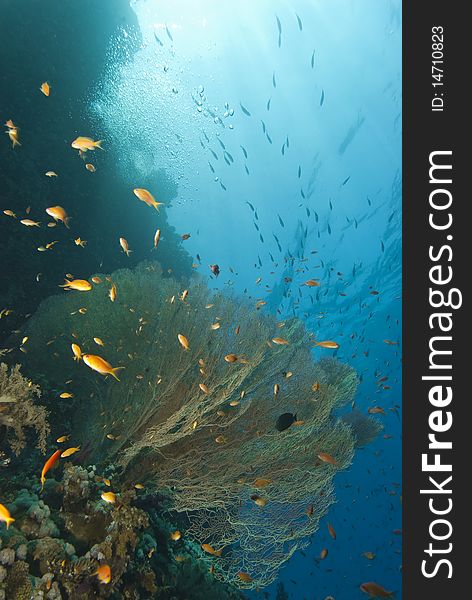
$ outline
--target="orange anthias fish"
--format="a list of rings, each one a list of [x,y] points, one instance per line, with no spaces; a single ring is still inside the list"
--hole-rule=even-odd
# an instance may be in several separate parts
[[[320,284],[317,280],[313,279],[312,279],[305,281],[303,285],[309,287],[316,287],[320,285]]]
[[[52,468],[59,458],[61,454],[62,450],[56,450],[46,462],[43,467],[41,474],[41,483],[42,485],[41,490],[42,488],[43,490],[46,477],[45,477],[47,472]]]
[[[111,580],[111,569],[109,565],[105,564],[101,565],[95,573],[97,577],[101,584],[108,584]]]
[[[378,406],[373,406],[375,407],[369,407],[368,409],[368,413],[371,414],[381,414],[385,415],[386,414],[384,409],[382,407]]]
[[[83,354],[82,358],[85,364],[93,370],[103,375],[110,375],[114,377],[117,381],[120,381],[117,376],[116,373],[120,370],[124,369],[126,367],[117,367],[113,368],[107,361],[99,356],[95,355],[87,354]]]
[[[322,461],[333,465],[338,466],[338,464],[336,460],[329,454],[327,453],[321,452],[317,454],[317,457]]]
[[[154,236],[154,249],[157,249],[159,242],[161,234],[161,230],[159,229],[157,229]]]
[[[15,519],[11,517],[9,510],[4,505],[0,503],[0,521],[2,521],[6,523],[7,530],[9,528],[10,524],[14,522],[16,520]]]
[[[329,349],[337,349],[340,347],[338,343],[334,341],[328,340],[324,341],[316,342],[315,345],[316,346]]]
[[[128,243],[126,239],[122,237],[120,237],[119,240],[120,245],[126,255],[129,257],[131,252],[132,252],[129,248],[129,247]]]
[[[335,541],[336,539],[336,532],[333,527],[329,522],[327,525],[327,527],[330,535]]]
[[[46,213],[53,218],[56,222],[59,221],[63,222],[66,227],[69,228],[69,222],[70,218],[67,214],[64,208],[60,206],[54,206],[46,209]]]
[[[220,557],[222,553],[222,549],[216,550],[209,544],[202,544],[201,547],[204,551],[214,556],[219,557]]]
[[[12,143],[13,147],[18,146],[16,145],[21,146],[20,142],[18,140],[18,127],[15,126],[11,119],[10,119],[6,121],[5,126],[8,128],[6,132],[8,135]]]
[[[280,337],[276,337],[272,339],[272,341],[273,343],[279,345],[286,345],[290,343],[285,339]]]
[[[367,582],[360,585],[360,590],[369,595],[369,597],[374,598],[393,598],[393,592],[385,590],[386,589],[379,585],[374,582]]]
[[[77,361],[81,360],[82,356],[82,354],[80,346],[74,343],[70,345],[74,355],[74,360],[78,360]]]
[[[101,495],[101,499],[106,502],[109,503],[113,504],[116,503],[116,495],[112,492],[103,492]]]
[[[253,581],[253,579],[249,574],[245,572],[239,571],[237,574],[238,578],[243,582],[248,583]]]
[[[50,93],[50,85],[47,83],[49,82],[43,82],[39,88],[42,93],[47,97],[49,97]]]
[[[71,447],[61,453],[61,458],[66,458],[74,454],[80,450],[80,447]]]
[[[157,202],[153,196],[148,190],[141,188],[134,188],[133,192],[137,198],[145,203],[149,206],[153,207],[159,211],[159,206],[164,204]]]
[[[89,150],[94,150],[97,148],[103,149],[101,146],[103,140],[95,141],[92,139],[87,137],[79,136],[71,143],[72,148],[76,149],[82,152],[86,152]]]
[[[112,285],[109,291],[109,297],[112,302],[113,302],[116,300],[117,292],[116,286],[113,282]]]
[[[73,280],[66,280],[65,284],[58,286],[66,289],[70,289],[83,292],[92,290],[92,285],[86,280],[75,279]]]
[[[267,486],[271,484],[273,479],[259,478],[255,480],[252,485],[257,488],[262,488]]]
[[[180,334],[178,334],[178,340],[181,345],[185,350],[189,350],[189,344],[188,340],[184,335]]]

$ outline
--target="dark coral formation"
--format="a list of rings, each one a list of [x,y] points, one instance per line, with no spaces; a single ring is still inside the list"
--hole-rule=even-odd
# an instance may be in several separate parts
[[[150,509],[146,512],[138,506],[137,491],[133,489],[117,493],[116,504],[108,504],[101,499],[101,493],[110,489],[93,467],[86,468],[66,463],[62,472],[57,475],[59,481],[49,478],[41,498],[38,483],[35,477],[22,481],[25,485],[7,505],[15,521],[8,529],[0,524],[0,600],[88,600],[92,598],[120,598],[134,600],[156,598],[168,599],[183,598],[226,600],[242,598],[240,594],[214,581],[205,564],[197,562],[194,548],[188,542],[171,540],[172,526],[159,515],[163,507]],[[110,583],[100,583],[96,570],[103,564],[110,565],[112,577]]]

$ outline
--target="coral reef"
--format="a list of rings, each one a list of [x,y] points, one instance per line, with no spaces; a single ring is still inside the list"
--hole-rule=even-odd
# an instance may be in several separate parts
[[[332,359],[312,362],[313,339],[298,319],[279,322],[249,301],[213,293],[196,279],[185,291],[179,281],[163,276],[158,263],[143,263],[133,270],[120,270],[106,276],[87,293],[62,293],[43,302],[22,333],[31,340],[25,361],[31,373],[45,373],[51,385],[61,389],[70,380],[69,390],[81,399],[71,426],[75,442],[82,447],[82,457],[106,466],[117,465],[123,485],[145,484],[147,490],[165,494],[171,510],[186,516],[185,538],[199,545],[202,560],[208,563],[217,578],[241,587],[264,586],[274,580],[281,565],[298,549],[304,547],[333,500],[333,479],[338,470],[350,465],[356,441],[352,426],[335,417],[336,411],[354,397],[358,378],[351,368]],[[78,344],[84,353],[99,354],[115,367],[124,367],[117,382],[94,372],[81,361],[73,361],[70,343]],[[277,418],[286,413],[295,415],[293,425],[280,432],[276,427]],[[117,300],[110,302],[107,279],[116,286]],[[93,340],[98,337],[104,345],[100,349]],[[67,408],[73,414],[73,398]]]
[[[88,600],[92,598],[118,598],[138,600],[158,597],[164,600],[175,598],[193,598],[197,600],[235,600],[243,598],[237,592],[216,582],[203,564],[196,559],[195,549],[186,541],[174,542],[170,539],[171,525],[160,517],[161,507],[150,510],[149,515],[136,505],[137,495],[133,488],[121,491],[115,504],[108,504],[101,499],[101,492],[109,489],[102,477],[97,475],[94,467],[85,468],[67,463],[59,483],[54,481],[44,491],[45,499],[38,499],[38,478],[22,479],[27,486],[21,489],[8,506],[16,521],[7,529],[0,525],[0,600]],[[111,572],[111,581],[100,583],[96,572],[101,565],[109,565]]]
[[[7,443],[15,454],[19,454],[26,444],[26,429],[31,428],[35,429],[38,438],[37,445],[44,454],[46,450],[46,442],[49,431],[46,408],[36,404],[33,398],[41,396],[39,386],[33,384],[21,375],[19,364],[9,369],[5,363],[0,363],[0,449],[3,440]]]

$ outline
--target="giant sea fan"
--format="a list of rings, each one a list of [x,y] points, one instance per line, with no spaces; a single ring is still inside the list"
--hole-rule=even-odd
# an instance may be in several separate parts
[[[113,304],[108,297],[109,284],[104,280],[87,293],[65,292],[44,301],[21,335],[29,335],[27,362],[30,371],[44,374],[51,385],[63,390],[65,381],[72,379],[71,390],[75,393],[73,439],[88,449],[95,463],[120,465],[123,486],[143,481],[148,489],[167,494],[172,510],[186,514],[188,525],[183,537],[222,551],[220,556],[204,556],[213,563],[216,577],[247,588],[271,584],[281,566],[297,549],[305,546],[334,498],[333,478],[338,470],[350,466],[356,441],[351,426],[334,416],[334,411],[352,399],[357,386],[357,376],[351,368],[330,358],[313,363],[311,337],[297,318],[283,323],[257,309],[254,301],[212,292],[198,278],[190,284],[187,298],[181,300],[182,288],[177,281],[163,276],[157,263],[143,263],[133,270],[119,270],[110,276],[117,288],[117,299]],[[78,343],[84,352],[101,355],[114,366],[123,366],[119,382],[90,371],[84,363],[72,361],[71,343]],[[276,419],[285,412],[295,413],[299,422],[282,432],[275,429]],[[187,351],[179,344],[177,334],[184,334],[190,343]],[[331,454],[336,464],[320,461],[319,453]],[[239,359],[229,364],[223,357],[234,353]],[[97,347],[92,338],[102,338],[105,347]],[[282,338],[289,343],[275,344],[273,338]],[[85,315],[76,311],[86,307]]]

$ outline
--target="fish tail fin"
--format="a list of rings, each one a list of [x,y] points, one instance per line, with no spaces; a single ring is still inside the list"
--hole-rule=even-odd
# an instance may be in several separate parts
[[[12,523],[16,520],[15,519],[11,517],[9,517],[5,520],[7,529],[8,529],[11,524]]]
[[[129,249],[125,251],[126,255],[129,257],[132,252],[132,250],[129,250]]]
[[[101,145],[103,142],[103,140],[99,140],[95,142],[94,143],[94,147],[97,147],[101,149],[102,150],[104,150]]]
[[[69,230],[70,226],[69,225],[70,217],[68,216],[64,218],[64,224]]]
[[[125,368],[126,367],[116,367],[111,370],[110,373],[117,381],[121,381],[120,380],[117,376],[116,373],[121,370]]]

